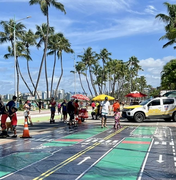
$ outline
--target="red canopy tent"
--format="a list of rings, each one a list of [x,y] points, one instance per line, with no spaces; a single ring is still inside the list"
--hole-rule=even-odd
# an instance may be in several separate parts
[[[137,91],[133,91],[135,92],[132,92],[124,96],[129,97],[136,98],[143,97],[147,96],[147,95]]]
[[[90,100],[87,96],[80,94],[76,94],[70,97],[72,98],[82,100],[90,101]]]

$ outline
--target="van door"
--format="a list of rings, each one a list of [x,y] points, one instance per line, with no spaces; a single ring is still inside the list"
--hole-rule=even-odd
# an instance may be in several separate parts
[[[156,100],[152,100],[147,106],[148,106],[148,113],[147,114],[149,118],[156,118],[154,119],[159,118],[163,118],[161,117],[163,113],[162,112],[162,107],[161,100],[159,99],[154,99]]]

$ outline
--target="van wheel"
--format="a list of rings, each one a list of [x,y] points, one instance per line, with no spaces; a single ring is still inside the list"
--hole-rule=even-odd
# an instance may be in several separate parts
[[[176,121],[176,113],[175,111],[172,117],[173,121]]]
[[[137,122],[143,122],[145,118],[144,113],[140,112],[136,112],[134,116],[134,120]]]

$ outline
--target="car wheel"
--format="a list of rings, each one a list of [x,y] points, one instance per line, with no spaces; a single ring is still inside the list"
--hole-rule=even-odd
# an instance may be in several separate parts
[[[143,122],[145,118],[144,113],[140,112],[137,112],[136,114],[135,112],[134,119],[136,122]]]
[[[175,111],[172,117],[173,121],[176,121],[176,113]]]
[[[167,122],[170,122],[171,120],[171,118],[165,118],[163,119]]]

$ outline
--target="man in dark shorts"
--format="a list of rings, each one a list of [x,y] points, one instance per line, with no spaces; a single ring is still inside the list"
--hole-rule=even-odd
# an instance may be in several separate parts
[[[52,120],[54,123],[55,112],[56,108],[55,110],[56,104],[56,102],[52,96],[50,103],[51,115],[50,123]]]
[[[42,104],[42,102],[40,98],[39,101],[39,105],[38,103],[39,110],[39,114],[41,112]]]
[[[74,114],[75,108],[74,103],[74,99],[72,99],[68,102],[67,107],[67,111],[70,117],[69,122],[69,129],[71,129],[72,123],[74,119]]]
[[[63,117],[64,123],[66,123],[67,119],[67,103],[65,98],[63,102],[61,105]]]

